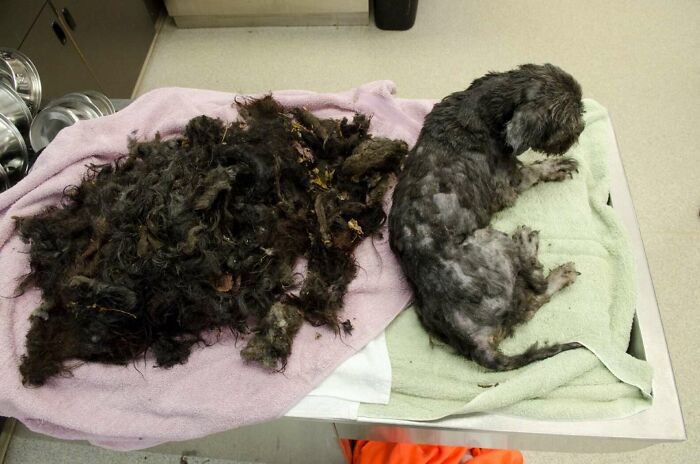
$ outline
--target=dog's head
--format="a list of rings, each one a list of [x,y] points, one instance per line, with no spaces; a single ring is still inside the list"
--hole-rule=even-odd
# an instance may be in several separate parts
[[[530,148],[551,155],[560,155],[566,152],[577,140],[584,128],[582,97],[581,87],[572,76],[555,66],[547,64],[545,65],[523,65],[516,71],[518,84],[521,88],[521,101],[516,107],[511,120],[507,123],[505,134],[506,141],[513,149],[516,156]]]

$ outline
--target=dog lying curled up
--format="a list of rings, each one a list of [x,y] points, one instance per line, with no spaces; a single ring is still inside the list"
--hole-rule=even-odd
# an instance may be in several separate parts
[[[576,160],[565,157],[553,157],[525,166],[516,158],[529,148],[550,155],[562,155],[576,142],[584,127],[581,89],[573,77],[553,65],[528,65],[503,73],[491,73],[473,82],[467,90],[450,95],[437,104],[427,116],[418,140],[406,159],[393,196],[393,206],[389,216],[390,242],[416,292],[418,316],[425,328],[462,354],[490,370],[510,370],[582,345],[574,342],[541,347],[533,346],[520,355],[508,356],[498,350],[500,341],[511,335],[515,326],[528,320],[558,291],[574,282],[577,274],[573,263],[562,264],[545,276],[538,258],[538,233],[522,225],[511,237],[488,226],[493,214],[513,204],[519,194],[540,182],[563,181],[578,169]]]
[[[41,385],[54,375],[68,374],[75,360],[124,365],[149,351],[161,368],[186,362],[193,345],[204,341],[203,331],[229,329],[238,335],[251,332],[241,353],[243,358],[274,370],[282,369],[292,350],[293,341],[303,321],[350,333],[352,323],[339,319],[343,296],[357,271],[352,252],[363,239],[378,233],[385,220],[381,201],[408,148],[405,142],[369,136],[369,119],[359,113],[351,120],[319,119],[303,108],[284,108],[270,96],[239,105],[239,120],[229,123],[203,116],[191,119],[180,138],[131,143],[130,153],[110,165],[94,166],[80,185],[66,188],[63,205],[17,221],[21,237],[29,244],[30,271],[19,290],[34,286],[42,290],[43,304],[34,312],[20,369],[25,385]],[[307,274],[298,289],[294,273],[297,259],[307,258]]]

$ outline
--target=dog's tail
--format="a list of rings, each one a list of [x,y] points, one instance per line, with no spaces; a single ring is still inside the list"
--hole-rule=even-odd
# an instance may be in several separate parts
[[[490,344],[479,346],[470,353],[472,360],[484,367],[497,371],[505,371],[517,369],[533,362],[545,359],[564,351],[584,347],[579,342],[571,342],[570,343],[558,344],[549,346],[539,347],[536,343],[522,353],[517,355],[505,355],[494,346]]]

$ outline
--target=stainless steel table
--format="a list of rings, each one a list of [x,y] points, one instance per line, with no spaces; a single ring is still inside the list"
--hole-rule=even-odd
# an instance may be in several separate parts
[[[347,438],[484,447],[576,452],[613,452],[637,449],[663,442],[686,440],[686,433],[661,319],[634,208],[617,145],[610,146],[609,166],[611,177],[611,202],[621,219],[629,235],[634,254],[638,292],[636,314],[632,330],[629,353],[650,363],[654,371],[653,388],[654,402],[648,410],[623,419],[592,421],[545,421],[493,414],[480,414],[452,417],[430,422],[421,422],[389,419],[383,420],[337,420],[332,423],[339,438]],[[286,416],[291,419],[314,420],[311,416]],[[617,140],[610,125],[610,140]]]

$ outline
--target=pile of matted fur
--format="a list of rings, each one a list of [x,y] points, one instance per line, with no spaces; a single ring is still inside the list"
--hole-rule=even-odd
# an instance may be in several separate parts
[[[283,369],[295,335],[304,320],[350,333],[353,325],[339,316],[343,296],[357,269],[351,253],[362,238],[377,233],[385,219],[381,201],[408,148],[404,142],[368,136],[369,119],[357,114],[352,121],[319,119],[304,109],[283,109],[271,96],[239,104],[239,120],[231,124],[203,116],[190,120],[181,138],[130,143],[130,153],[111,165],[93,166],[80,186],[66,188],[64,204],[34,217],[18,218],[20,236],[30,244],[31,271],[19,289],[37,286],[42,290],[44,302],[34,313],[20,370],[26,385],[43,385],[51,376],[70,373],[66,361],[74,359],[123,365],[151,351],[160,367],[186,362],[193,344],[203,341],[202,331],[226,327],[236,334],[252,332],[241,355],[270,369]],[[307,274],[300,284],[293,269],[300,256],[308,260]]]

